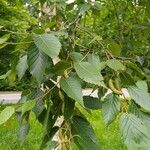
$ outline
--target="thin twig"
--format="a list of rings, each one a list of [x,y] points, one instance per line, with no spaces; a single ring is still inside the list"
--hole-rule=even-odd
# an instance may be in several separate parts
[[[12,34],[21,35],[27,35],[31,33],[28,33],[16,32],[10,30],[4,29],[5,30],[0,30],[0,31],[7,32]]]
[[[49,89],[46,93],[41,96],[36,98],[38,100],[40,100],[47,96],[59,83],[61,81],[59,80],[53,87]]]
[[[4,44],[12,45],[16,45],[27,44],[33,43],[33,41],[28,41],[30,42],[4,42]]]

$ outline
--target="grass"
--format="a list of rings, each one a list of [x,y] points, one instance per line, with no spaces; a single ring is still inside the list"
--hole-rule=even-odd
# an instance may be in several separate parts
[[[19,145],[19,143],[17,137],[17,131],[18,125],[14,118],[13,118],[10,120],[0,128],[0,150],[38,150],[41,142],[42,134],[42,127],[35,119],[33,115],[30,124],[31,122],[31,129],[29,133],[25,142],[21,148]],[[99,111],[95,111],[94,113],[93,111],[93,115],[86,114],[89,120],[93,126],[96,134],[98,138],[100,146],[101,146],[101,150],[126,150],[126,149],[122,142],[121,137],[119,132],[118,121],[116,121],[111,125],[109,127],[105,127],[105,125],[103,121],[101,113]]]

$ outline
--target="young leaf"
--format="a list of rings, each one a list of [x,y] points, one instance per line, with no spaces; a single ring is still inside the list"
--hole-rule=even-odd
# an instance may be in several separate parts
[[[100,149],[98,145],[97,139],[94,133],[94,131],[92,127],[89,122],[85,119],[79,116],[74,116],[72,120],[72,130],[74,137],[75,142],[81,149],[86,150],[98,150]]]
[[[44,78],[43,77],[45,70],[48,59],[48,56],[47,56],[42,52],[34,45],[35,46],[31,46],[28,53],[28,63],[30,71],[31,74],[36,78],[38,82],[42,82],[40,81]]]
[[[35,106],[36,102],[35,100],[29,100],[23,104],[21,108],[22,108],[22,114],[23,116],[25,112],[32,110],[33,107]]]
[[[34,32],[33,36],[34,42],[39,49],[52,58],[57,57],[60,51],[61,46],[61,42],[60,44],[59,39],[52,34],[46,34],[48,33],[42,34],[35,34]]]
[[[6,34],[1,37],[0,38],[0,45],[3,44],[9,39],[10,35],[11,34]]]
[[[75,69],[79,77],[85,81],[89,83],[95,84],[100,86],[103,80],[103,77],[100,73],[100,72],[95,65],[88,62],[77,62],[79,63],[75,63],[74,66]]]
[[[119,56],[121,52],[121,47],[116,43],[112,41],[110,43],[109,41],[108,47],[111,52],[114,56]]]
[[[139,105],[145,109],[150,111],[150,94],[148,92],[147,84],[143,81],[138,81],[136,84],[136,86],[129,86],[128,90],[129,94],[134,101]]]
[[[28,66],[27,61],[27,55],[24,55],[24,56],[20,58],[18,63],[16,69],[18,73],[18,77],[20,81],[21,79],[24,75],[26,70],[27,70]]]
[[[133,148],[136,148],[136,150],[138,145],[138,147],[145,142],[150,140],[150,138],[149,137],[147,128],[146,128],[141,120],[134,115],[132,114],[123,114],[120,121],[120,127],[124,141],[129,150],[133,150]],[[147,144],[146,142],[145,144]],[[142,147],[141,148],[142,150]]]
[[[107,98],[105,98],[103,103],[102,104],[102,110],[105,123],[108,125],[115,119],[120,110],[120,100],[118,96],[112,93],[110,93],[110,94],[105,97]]]
[[[28,133],[29,133],[30,125],[28,123],[21,125],[21,126],[18,133],[19,139],[20,144],[22,145],[24,142]]]
[[[124,71],[125,70],[125,66],[118,60],[114,59],[110,59],[106,61],[108,62],[107,63],[108,67],[109,67],[114,70],[116,71],[120,70]]]
[[[15,111],[14,107],[9,106],[7,107],[3,110],[2,111],[0,114],[0,125],[1,125],[6,122],[6,121],[10,119],[10,118],[15,112]]]
[[[85,96],[83,97],[84,105],[85,107],[91,109],[95,110],[100,109],[102,108],[100,107],[102,107],[100,102],[98,98],[95,98],[91,96]]]
[[[83,96],[80,82],[75,78],[73,77],[69,77],[69,78],[61,80],[60,85],[61,88],[68,96],[76,101],[77,101],[81,104],[83,104]]]

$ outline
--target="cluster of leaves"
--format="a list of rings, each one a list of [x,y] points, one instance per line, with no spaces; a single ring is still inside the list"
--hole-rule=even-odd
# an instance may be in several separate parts
[[[41,149],[60,146],[63,150],[70,149],[71,142],[75,142],[80,149],[87,150],[99,150],[100,146],[97,144],[97,140],[92,127],[80,110],[81,107],[90,113],[94,109],[102,110],[105,123],[108,125],[112,123],[118,115],[120,118],[120,127],[123,138],[126,145],[129,150],[138,149],[143,149],[148,150],[150,138],[149,128],[150,96],[149,91],[150,87],[150,74],[149,45],[147,46],[149,39],[148,35],[146,36],[137,33],[137,30],[134,30],[135,24],[139,25],[137,20],[132,21],[134,14],[140,12],[139,18],[145,28],[148,24],[147,12],[149,7],[147,0],[140,2],[120,0],[115,3],[108,0],[102,1],[90,1],[78,0],[71,3],[61,0],[46,0],[27,2],[22,4],[28,4],[28,8],[31,14],[38,20],[39,24],[32,28],[32,32],[26,31],[26,37],[18,41],[23,45],[20,47],[16,47],[15,56],[15,63],[12,63],[12,69],[1,77],[14,82],[14,74],[18,76],[18,80],[22,80],[26,73],[30,73],[30,81],[31,79],[30,89],[23,91],[21,100],[17,105],[7,107],[0,113],[0,124],[6,122],[15,112],[20,125],[19,138],[22,145],[30,128],[29,121],[31,112],[34,112],[38,121],[44,126],[43,137],[41,144]],[[92,90],[91,94],[87,96],[83,95],[82,89],[86,88],[88,85]],[[59,130],[61,141],[59,144],[52,140],[54,136]],[[0,40],[2,46],[10,40],[5,34]],[[95,98],[90,95],[97,89],[99,97]],[[127,97],[122,90],[124,87],[128,90],[130,97]],[[128,24],[133,26],[127,32],[123,28],[128,28]],[[58,124],[57,120],[63,116],[62,123]],[[106,94],[109,88],[113,92]],[[145,51],[138,51],[142,46]],[[128,15],[124,12],[129,9]],[[136,45],[136,39],[140,45]],[[144,37],[140,43],[141,36]]]

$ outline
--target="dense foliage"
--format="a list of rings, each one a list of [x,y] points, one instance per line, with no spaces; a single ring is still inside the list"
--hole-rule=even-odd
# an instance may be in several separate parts
[[[63,150],[71,149],[71,143],[75,142],[79,149],[88,150],[100,150],[93,128],[82,113],[81,108],[90,113],[93,110],[101,109],[106,125],[111,124],[118,116],[120,119],[120,130],[126,147],[130,150],[142,149],[148,150],[150,139],[149,127],[150,129],[150,46],[150,20],[149,16],[150,10],[150,0],[88,0],[78,0],[71,2],[64,0],[34,0],[30,1],[26,0],[21,1],[17,0],[13,2],[8,0],[2,0],[0,12],[4,14],[0,23],[1,32],[0,45],[1,49],[0,53],[9,49],[9,54],[11,53],[12,58],[8,72],[0,76],[1,79],[11,85],[15,83],[16,79],[23,83],[25,77],[30,81],[30,86],[24,89],[20,102],[16,105],[7,107],[0,113],[0,124],[4,123],[15,113],[20,124],[19,138],[22,145],[30,128],[30,113],[33,111],[39,121],[44,127],[42,140],[40,149],[44,149],[52,147],[59,147]],[[89,96],[83,96],[82,89],[88,88],[93,89]],[[59,141],[53,141],[53,136],[59,131]],[[93,98],[91,95],[96,89],[98,92],[98,98]],[[121,89],[126,88],[130,96],[129,98]],[[106,95],[107,89],[111,89],[112,93]],[[57,123],[61,116],[61,124]]]

